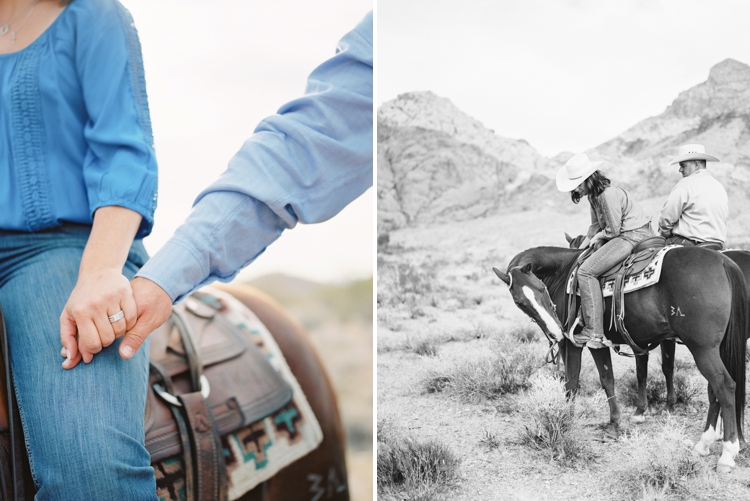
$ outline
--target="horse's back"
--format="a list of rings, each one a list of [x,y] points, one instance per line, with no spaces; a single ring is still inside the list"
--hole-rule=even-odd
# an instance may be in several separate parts
[[[665,302],[662,306],[669,311],[670,324],[679,336],[682,329],[699,330],[717,329],[723,331],[726,327],[726,321],[721,326],[716,320],[720,318],[728,320],[732,307],[732,297],[739,292],[733,289],[738,286],[745,290],[745,284],[738,266],[729,258],[718,252],[698,247],[683,247],[671,250],[665,255],[661,278],[658,285],[664,292]],[[700,339],[708,339],[705,335]]]
[[[335,394],[321,361],[305,330],[299,322],[287,313],[283,307],[271,297],[256,288],[244,285],[222,284],[220,288],[231,294],[251,310],[272,334],[319,422],[323,433],[323,440],[317,449],[282,470],[264,485],[259,486],[241,499],[253,500],[258,499],[284,500],[289,499],[306,499],[322,492],[330,499],[341,501],[349,499],[345,458],[345,441]]]

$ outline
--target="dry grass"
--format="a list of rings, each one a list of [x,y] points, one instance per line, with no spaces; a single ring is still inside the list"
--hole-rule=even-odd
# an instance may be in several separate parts
[[[538,346],[534,346],[516,343],[512,344],[504,344],[494,343],[490,353],[474,360],[457,362],[444,369],[430,371],[422,384],[427,393],[440,392],[465,402],[474,403],[495,399],[502,395],[515,394],[530,387],[529,377],[545,364]]]
[[[628,437],[624,437],[621,441],[623,445],[622,455],[615,465],[613,475],[618,479],[621,486],[629,487],[627,494],[634,496],[642,495],[648,499],[663,499],[668,495],[677,494],[684,490],[688,479],[696,479],[707,474],[708,470],[706,462],[692,452],[692,443],[687,437],[684,426],[674,419],[667,419],[656,433],[642,433],[637,430]]]
[[[585,440],[575,427],[576,422],[575,401],[566,397],[564,384],[560,379],[549,374],[542,373],[534,377],[530,390],[518,398],[518,408],[523,410],[526,420],[520,435],[520,443],[543,453],[562,466],[575,466],[592,459],[593,453]]]
[[[436,440],[419,441],[406,436],[391,420],[379,420],[377,436],[377,472],[378,500],[433,500],[446,496],[457,479],[460,460],[448,447]]]
[[[694,378],[684,372],[678,372],[675,370],[673,377],[674,385],[675,389],[676,403],[688,406],[694,404],[705,391],[704,385]],[[666,382],[662,374],[649,374],[646,386],[646,394],[649,405],[660,404],[665,404],[667,396]],[[620,391],[618,397],[624,405],[636,406],[638,397],[637,379],[634,371],[627,373],[619,382]]]

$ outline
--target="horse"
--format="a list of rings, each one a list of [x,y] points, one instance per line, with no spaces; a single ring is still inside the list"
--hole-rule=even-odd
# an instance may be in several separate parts
[[[673,413],[677,398],[675,393],[673,380],[676,344],[673,340],[666,339],[660,343],[662,356],[661,367],[665,378],[667,394],[665,409],[668,413]],[[648,405],[646,389],[649,355],[647,351],[645,354],[635,357],[636,366],[637,396],[636,410],[630,419],[636,422],[643,422]],[[724,250],[723,254],[731,259],[738,265],[745,279],[747,296],[750,300],[750,251],[736,249]],[[565,232],[565,237],[571,249],[578,249],[586,235],[572,237]],[[747,335],[750,339],[750,330]]]
[[[282,469],[275,475],[238,498],[243,501],[284,501],[292,499],[322,499],[340,501],[349,501],[344,434],[335,393],[323,364],[302,325],[271,297],[248,285],[221,284],[216,287],[232,295],[252,311],[265,326],[274,338],[313,411],[323,433],[323,440],[316,449]],[[5,404],[6,372],[0,356],[0,422],[0,436],[7,435],[9,424],[8,408]],[[4,463],[0,460],[3,488],[10,472]],[[25,478],[25,492],[33,492],[33,485],[29,484],[31,478]],[[7,452],[9,445],[4,440],[0,445]]]
[[[275,300],[256,288],[241,284],[213,284],[232,295],[250,309],[268,329],[281,350],[291,370],[301,387],[320,425],[323,435],[323,441],[315,450],[283,469],[270,479],[239,498],[242,501],[283,501],[293,499],[322,499],[340,501],[349,501],[345,449],[345,439],[336,396],[324,366],[302,325],[295,319]]]
[[[683,247],[670,250],[664,257],[660,281],[656,284],[625,295],[625,326],[638,346],[644,348],[666,339],[677,338],[690,350],[701,373],[708,381],[709,408],[703,435],[694,448],[700,455],[707,455],[714,440],[717,420],[720,412],[724,421],[723,449],[717,465],[717,472],[729,473],[735,465],[734,459],[745,442],[742,429],[745,403],[745,355],[749,308],[745,281],[740,269],[732,260],[717,252],[697,247]],[[568,341],[563,332],[562,319],[567,318],[565,291],[566,282],[580,254],[581,250],[555,247],[537,247],[521,252],[512,259],[505,272],[492,268],[496,275],[506,284],[516,305],[538,324],[551,343],[560,344],[560,355],[565,358],[566,387],[571,396],[577,391],[582,349]],[[610,351],[606,348],[591,350],[610,406],[610,420],[606,430],[617,437],[619,431],[620,411],[616,401]],[[608,328],[605,333],[612,343],[626,344],[620,333]],[[610,314],[612,303],[610,297],[604,300],[605,316]]]

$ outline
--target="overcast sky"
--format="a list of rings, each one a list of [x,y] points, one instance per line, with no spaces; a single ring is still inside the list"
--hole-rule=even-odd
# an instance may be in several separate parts
[[[334,53],[338,40],[356,25],[372,7],[372,0],[271,0],[121,0],[133,15],[142,43],[149,100],[159,169],[159,200],[154,231],[144,242],[150,254],[159,249],[188,214],[196,195],[220,174],[259,121],[275,112],[284,103],[303,94],[308,73]],[[373,190],[369,190],[331,221],[316,225],[300,225],[285,234],[240,275],[243,280],[277,271],[320,281],[337,282],[372,276],[373,252]]]
[[[503,137],[525,139],[543,155],[552,156],[562,151],[578,152],[600,145],[643,119],[662,113],[681,92],[706,80],[711,67],[729,57],[750,65],[750,36],[748,32],[750,0],[465,0],[460,2],[441,0],[378,0],[378,90],[376,106],[409,91],[429,90],[452,101],[460,109]]]

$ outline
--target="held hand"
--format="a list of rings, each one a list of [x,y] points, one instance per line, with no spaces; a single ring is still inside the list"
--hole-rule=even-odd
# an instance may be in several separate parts
[[[136,324],[137,310],[128,279],[118,269],[104,269],[99,271],[80,275],[77,283],[66,304],[60,317],[60,335],[63,348],[61,354],[67,358],[62,365],[66,370],[75,367],[82,358],[85,363],[90,363],[94,355],[113,343],[118,338],[124,335],[127,330]],[[121,310],[124,317],[111,323],[109,317],[117,315]]]
[[[600,248],[606,243],[606,239],[599,237],[601,238],[594,237],[591,242],[590,245],[592,247],[593,251],[597,251]]]
[[[120,344],[120,355],[126,359],[131,358],[144,342],[148,335],[163,324],[169,318],[172,308],[172,301],[169,295],[158,285],[153,281],[137,276],[131,283],[133,294],[138,310],[138,317],[135,326],[129,327],[128,331]]]
[[[580,249],[584,249],[590,245],[591,241],[589,238],[590,237],[585,237],[583,241],[581,243],[578,248]]]

